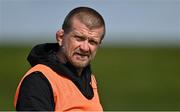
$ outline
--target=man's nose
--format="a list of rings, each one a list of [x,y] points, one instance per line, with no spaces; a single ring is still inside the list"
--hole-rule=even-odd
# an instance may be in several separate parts
[[[84,52],[89,52],[89,47],[88,40],[86,40],[82,42],[80,46],[80,49]]]

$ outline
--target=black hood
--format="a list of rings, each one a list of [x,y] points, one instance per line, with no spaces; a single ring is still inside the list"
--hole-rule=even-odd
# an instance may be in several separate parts
[[[91,80],[91,73],[92,75],[91,69],[89,64],[87,67],[84,68],[84,69],[81,75],[82,76],[78,76],[75,67],[68,62],[66,63],[61,63],[57,57],[56,54],[59,49],[59,45],[56,43],[48,43],[44,44],[40,44],[36,46],[33,48],[28,56],[27,60],[28,60],[32,67],[38,64],[43,64],[50,67],[51,69],[60,75],[64,76],[70,79],[78,88],[81,92],[86,98],[91,99],[94,95],[92,88],[90,84]],[[85,85],[84,83],[85,81]]]

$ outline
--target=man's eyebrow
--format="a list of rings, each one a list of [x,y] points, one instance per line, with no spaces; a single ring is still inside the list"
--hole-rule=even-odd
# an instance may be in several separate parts
[[[90,37],[88,37],[80,32],[78,31],[74,31],[74,35],[77,36],[84,38],[88,38]],[[99,40],[95,38],[91,39],[91,37],[90,40],[94,40],[99,42]]]
[[[79,36],[83,36],[83,34],[79,33],[81,32],[75,31],[74,30],[74,34]]]

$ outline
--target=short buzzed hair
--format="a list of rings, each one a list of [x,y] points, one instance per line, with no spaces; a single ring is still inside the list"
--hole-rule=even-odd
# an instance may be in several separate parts
[[[91,29],[96,28],[104,27],[104,31],[102,36],[101,39],[101,41],[104,37],[105,33],[105,23],[103,17],[95,10],[91,8],[87,7],[78,7],[70,11],[68,15],[66,17],[63,23],[62,28],[64,31],[64,33],[69,33],[70,30],[71,32],[72,25],[71,27],[72,23],[72,19],[75,17],[76,18],[86,25],[87,27]]]

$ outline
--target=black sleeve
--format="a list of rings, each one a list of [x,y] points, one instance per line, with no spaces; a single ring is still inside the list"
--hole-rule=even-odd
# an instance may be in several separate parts
[[[17,111],[24,110],[34,110],[49,111],[53,111],[55,107],[54,105],[54,101],[52,88],[47,78],[40,72],[34,72],[32,73],[23,79],[22,84],[21,84],[18,98],[16,108]]]

